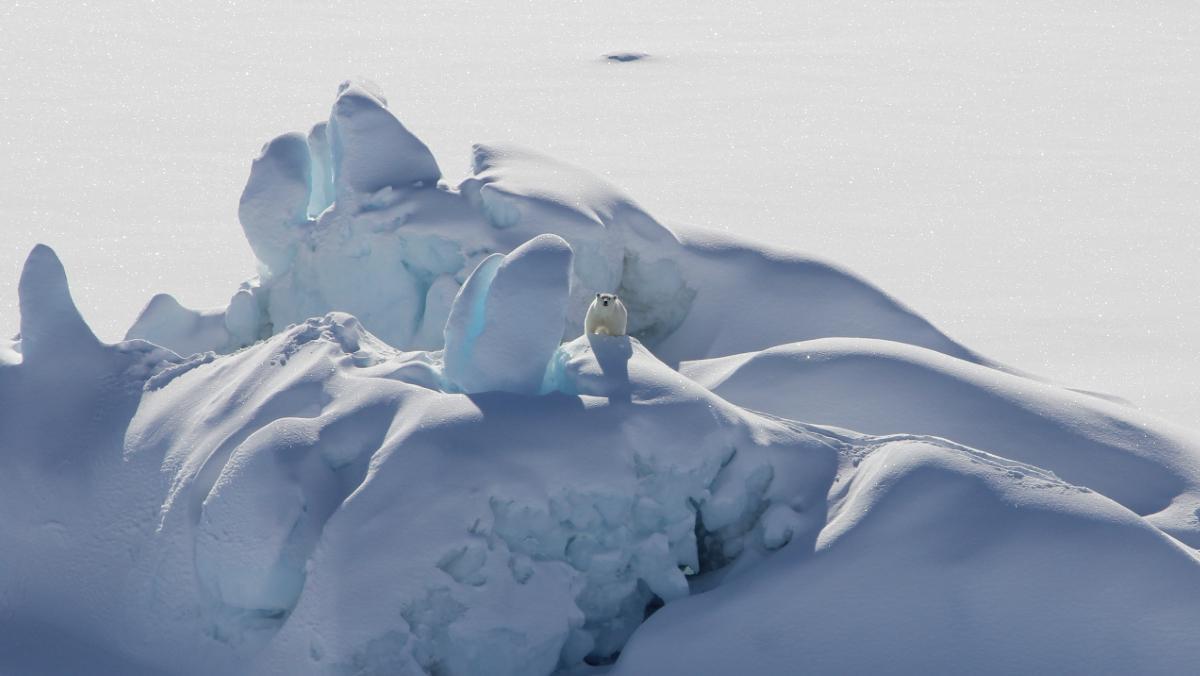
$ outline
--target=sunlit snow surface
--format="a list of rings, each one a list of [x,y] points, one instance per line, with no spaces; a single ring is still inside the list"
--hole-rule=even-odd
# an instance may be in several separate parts
[[[629,197],[585,171],[515,145],[476,145],[470,175],[454,187],[443,180],[431,150],[394,117],[376,87],[341,86],[327,123],[268,142],[253,165],[238,211],[260,273],[230,290],[225,308],[193,311],[165,294],[149,302],[123,343],[99,341],[75,307],[59,257],[47,246],[32,249],[19,280],[20,338],[0,345],[0,668],[20,673],[430,674],[916,672],[1187,672],[1200,656],[1194,632],[1200,621],[1200,435],[1114,401],[1035,379],[971,352],[880,290],[843,269],[727,236],[667,228]],[[587,301],[602,290],[619,292],[629,309],[629,337],[579,336]]]

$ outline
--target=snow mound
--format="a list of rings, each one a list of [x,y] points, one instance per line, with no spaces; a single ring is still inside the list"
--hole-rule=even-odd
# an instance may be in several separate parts
[[[144,340],[169,349],[181,355],[209,352],[228,353],[252,343],[270,334],[269,327],[263,325],[263,315],[260,298],[255,287],[247,282],[235,293],[227,307],[202,310],[187,309],[169,294],[157,294],[152,298],[125,335],[125,340]]]
[[[938,436],[1048,469],[1067,480],[1100,492],[1189,544],[1200,547],[1200,525],[1194,515],[1200,506],[1200,435],[1124,405],[977,365],[926,349],[889,341],[837,338],[782,345],[761,352],[681,364],[681,372],[736,404],[792,419],[828,424],[873,434],[912,433]]]
[[[445,329],[445,376],[463,392],[501,391],[535,393],[540,389],[546,368],[561,339],[567,307],[573,254],[569,245],[561,237],[547,234],[532,239],[506,255],[494,254],[482,262],[467,280],[454,300]]]
[[[633,636],[612,674],[666,674],[793,673],[799,665],[816,673],[1186,673],[1200,653],[1191,635],[1200,598],[1200,568],[1195,554],[1104,497],[1065,484],[1044,473],[982,454],[920,440],[896,440],[876,446],[830,495],[830,518],[811,551],[792,546],[756,568],[755,575],[734,579],[708,593],[681,600],[657,613]]]

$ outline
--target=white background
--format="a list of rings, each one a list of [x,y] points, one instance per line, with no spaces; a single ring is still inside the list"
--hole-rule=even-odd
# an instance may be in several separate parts
[[[431,146],[452,184],[467,173],[471,142],[504,139],[526,144],[609,177],[663,221],[725,229],[836,261],[877,283],[960,340],[991,357],[1074,386],[1111,392],[1180,422],[1199,427],[1200,234],[1200,4],[1192,2],[917,2],[860,1],[763,5],[624,2],[454,5],[392,2],[322,4],[279,0],[241,3],[5,2],[0,16],[0,332],[17,332],[16,283],[23,256],[39,240],[59,251],[84,314],[104,339],[117,340],[152,293],[167,290],[189,306],[221,305],[255,267],[235,215],[251,158],[269,137],[324,119],[341,79],[363,76],[379,83],[400,118]],[[649,60],[617,65],[599,57],[616,49],[648,52]]]

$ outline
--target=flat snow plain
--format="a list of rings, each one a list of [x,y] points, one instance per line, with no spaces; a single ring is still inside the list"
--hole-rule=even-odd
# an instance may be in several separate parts
[[[400,115],[432,148],[452,181],[467,174],[469,144],[490,138],[514,141],[595,171],[628,190],[658,218],[744,235],[843,263],[900,298],[956,338],[991,357],[1075,387],[1112,393],[1193,427],[1200,418],[1194,385],[1200,378],[1199,242],[1194,232],[1200,207],[1200,8],[1191,2],[871,2],[744,4],[531,2],[518,9],[482,4],[408,7],[382,2],[348,2],[333,8],[271,0],[244,4],[182,3],[5,3],[0,13],[0,198],[6,206],[0,251],[0,331],[17,330],[16,270],[36,241],[51,244],[73,272],[79,305],[103,339],[118,340],[151,294],[169,291],[190,307],[218,306],[255,265],[236,224],[236,202],[250,157],[281,129],[302,130],[327,113],[329,87],[348,77],[368,77],[383,85]],[[621,64],[601,56],[622,51],[649,57]]]

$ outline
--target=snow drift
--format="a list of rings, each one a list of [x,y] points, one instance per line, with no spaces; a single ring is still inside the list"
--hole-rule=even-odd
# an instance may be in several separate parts
[[[616,189],[574,167],[502,143],[476,146],[471,176],[451,189],[428,149],[370,87],[346,84],[326,123],[270,141],[253,165],[238,214],[262,269],[217,310],[189,311],[167,295],[154,297],[121,344],[101,344],[76,310],[61,263],[46,246],[31,252],[20,282],[20,336],[0,349],[0,668],[21,673],[60,672],[306,674],[790,673],[794,671],[1185,671],[1200,655],[1189,634],[1200,622],[1198,436],[1117,404],[997,368],[852,274],[793,254],[705,232],[667,229]],[[630,337],[579,336],[583,313],[597,291],[618,291],[629,307]]]

